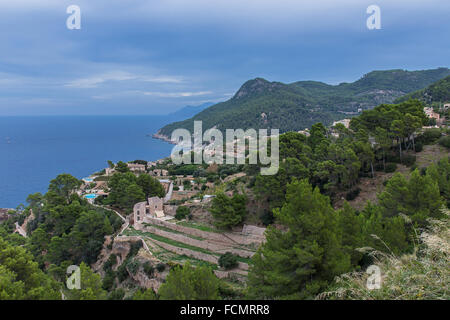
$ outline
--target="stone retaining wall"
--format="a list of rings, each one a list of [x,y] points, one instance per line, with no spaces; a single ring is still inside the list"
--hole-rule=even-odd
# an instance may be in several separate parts
[[[166,227],[176,231],[194,236],[200,237],[207,240],[222,242],[226,244],[230,243],[230,241],[234,242],[239,245],[248,245],[252,244],[259,245],[265,240],[265,236],[253,235],[254,234],[244,235],[236,233],[220,233],[210,232],[188,227],[149,217],[144,220],[148,223]],[[138,228],[137,224],[135,224],[135,228]]]
[[[252,257],[254,253],[246,250],[238,249],[232,247],[233,243],[224,244],[223,242],[217,243],[213,243],[208,240],[198,240],[184,235],[166,231],[154,227],[148,226],[143,226],[139,229],[145,232],[149,232],[157,235],[177,241],[182,243],[186,243],[193,246],[205,249],[210,251],[217,252],[221,253],[230,252],[241,257],[248,258]]]
[[[182,248],[165,243],[154,239],[150,239],[150,241],[155,243],[159,246],[169,251],[176,253],[176,254],[185,255],[192,258],[216,264],[218,263],[218,257],[200,252],[184,248]]]
[[[215,264],[218,264],[218,256],[208,254],[201,252],[195,251],[190,249],[182,248],[175,246],[153,239],[148,240],[156,244],[166,250],[173,252],[177,254],[184,255],[195,259],[204,261]],[[242,262],[238,262],[238,269],[245,271],[247,271],[249,268],[248,264]]]

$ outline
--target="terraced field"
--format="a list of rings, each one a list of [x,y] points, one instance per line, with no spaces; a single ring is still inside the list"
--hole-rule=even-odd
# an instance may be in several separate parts
[[[231,278],[243,281],[248,274],[249,265],[251,262],[251,258],[259,244],[264,240],[262,236],[248,235],[244,235],[240,233],[227,233],[218,231],[208,226],[199,225],[189,222],[179,223],[175,223],[153,219],[143,225],[131,226],[126,229],[122,234],[128,236],[138,236],[144,239],[154,256],[161,260],[161,261],[170,265],[179,264],[183,264],[188,261],[193,265],[209,265],[220,278]],[[238,261],[238,265],[235,269],[229,270],[220,270],[218,263],[219,257],[226,252],[231,252],[236,255]]]

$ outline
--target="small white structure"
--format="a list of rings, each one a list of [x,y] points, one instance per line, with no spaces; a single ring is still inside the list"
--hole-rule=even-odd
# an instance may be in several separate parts
[[[202,202],[208,202],[212,200],[215,196],[216,195],[204,195],[202,199]]]
[[[135,172],[145,172],[146,170],[146,166],[143,164],[132,163],[128,163],[127,165],[130,170],[130,171]]]
[[[298,131],[298,133],[302,134],[308,137],[310,136],[310,133],[308,128],[306,128],[303,130]]]
[[[345,119],[341,120],[333,122],[333,126],[332,124],[333,127],[337,125],[338,124],[343,124],[345,127],[346,128],[348,129],[350,124],[351,119]]]

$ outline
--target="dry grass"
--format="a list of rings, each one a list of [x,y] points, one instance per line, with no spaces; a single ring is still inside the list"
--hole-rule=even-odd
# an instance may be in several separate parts
[[[437,144],[433,144],[435,145],[425,145],[422,152],[418,153],[417,154],[417,159],[416,163],[419,168],[423,167],[427,167],[434,163],[440,162],[439,161],[439,160],[445,157],[449,157],[450,155],[449,149],[446,148]]]
[[[368,274],[361,272],[354,272],[337,277],[329,292],[325,292],[319,295],[316,299],[369,300],[450,300],[450,268],[449,259],[450,247],[449,210],[445,208],[446,218],[440,221],[430,221],[432,226],[426,231],[422,232],[418,238],[419,242],[414,253],[397,257],[391,254],[386,254],[366,248],[361,250],[371,250],[370,254],[375,258],[375,264],[381,268],[382,280],[380,289],[369,290],[366,285]]]

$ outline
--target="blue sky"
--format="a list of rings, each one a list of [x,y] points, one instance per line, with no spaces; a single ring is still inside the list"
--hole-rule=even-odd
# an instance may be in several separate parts
[[[292,82],[302,80],[316,80],[334,84],[354,81],[369,71],[396,68],[415,70],[449,66],[450,48],[450,1],[446,0],[339,0],[69,0],[0,0],[0,115],[143,114],[166,114],[186,105],[196,105],[208,101],[216,102],[227,100],[248,79],[263,77],[271,81]],[[366,8],[374,3],[381,8],[381,30],[368,30],[366,26]],[[81,9],[81,30],[67,30],[66,25],[68,5],[78,5]]]

